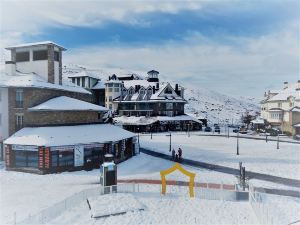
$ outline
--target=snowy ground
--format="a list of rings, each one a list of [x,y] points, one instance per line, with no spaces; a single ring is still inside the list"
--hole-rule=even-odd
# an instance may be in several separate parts
[[[234,168],[238,168],[238,163],[241,161],[248,171],[257,172],[289,178],[300,179],[300,144],[280,143],[280,149],[276,150],[276,142],[266,142],[262,140],[239,139],[239,149],[240,155],[236,155],[237,138],[202,136],[190,135],[190,137],[181,134],[173,133],[172,138],[172,146],[176,151],[180,146],[183,150],[183,157],[187,158]],[[140,136],[140,145],[143,147],[167,154],[169,154],[169,137],[164,134],[153,136],[153,140],[148,136]]]
[[[32,215],[43,209],[48,207],[81,190],[93,187],[99,184],[99,170],[71,172],[65,172],[60,174],[38,175],[18,172],[6,171],[2,167],[0,170],[0,224],[13,224],[13,216],[16,211],[17,221],[24,219],[30,214]],[[170,167],[174,164],[172,162],[152,157],[144,154],[141,154],[118,165],[118,179],[133,178],[160,179],[159,171]],[[235,184],[237,179],[233,176],[201,169],[194,169],[190,167],[184,167],[197,173],[195,181],[200,182]],[[173,179],[187,181],[186,177],[179,173],[169,175],[167,179]]]
[[[124,225],[128,224],[132,225],[139,224],[201,224],[209,225],[216,224],[229,224],[233,225],[250,224],[257,224],[256,218],[248,202],[226,202],[211,200],[194,199],[182,197],[166,196],[161,197],[158,193],[135,193],[134,196],[145,207],[145,211],[139,211],[129,212],[123,215],[109,217],[96,220],[90,217],[90,213],[86,202],[84,202],[75,208],[67,212],[54,220],[51,224],[59,224],[61,225],[70,224],[74,225],[79,224],[94,224],[98,225],[111,224],[118,225],[116,224]],[[115,202],[116,195],[110,195],[111,199],[111,202]]]

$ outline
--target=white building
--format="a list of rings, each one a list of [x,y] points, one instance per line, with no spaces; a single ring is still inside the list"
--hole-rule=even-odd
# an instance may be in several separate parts
[[[284,86],[281,90],[273,91],[268,91],[265,95],[265,99],[261,103],[261,114],[262,118],[268,121],[272,127],[281,129],[282,131],[291,133],[291,134],[295,135],[296,133],[295,125],[300,123],[300,114],[299,110],[297,110],[300,105],[300,80],[296,83],[288,84],[288,82],[284,82]]]

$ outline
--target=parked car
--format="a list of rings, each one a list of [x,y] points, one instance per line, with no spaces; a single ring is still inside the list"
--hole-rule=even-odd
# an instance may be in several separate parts
[[[234,133],[238,133],[239,131],[240,130],[236,128],[234,129],[233,130]]]
[[[216,126],[214,130],[215,132],[220,133],[220,127],[218,126]]]
[[[211,127],[207,127],[203,130],[206,132],[211,132],[212,130],[212,128]]]

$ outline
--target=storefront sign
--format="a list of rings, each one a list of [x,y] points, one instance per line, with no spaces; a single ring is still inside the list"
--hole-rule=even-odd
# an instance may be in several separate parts
[[[74,152],[74,165],[75,167],[79,166],[83,166],[84,164],[84,147],[81,145],[77,145],[76,147],[75,145]]]
[[[18,150],[25,151],[38,151],[38,147],[37,146],[33,146],[19,145],[12,145],[12,150],[20,151]]]

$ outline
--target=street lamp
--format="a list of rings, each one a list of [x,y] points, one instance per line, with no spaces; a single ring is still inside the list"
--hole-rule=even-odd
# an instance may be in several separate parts
[[[277,149],[279,149],[279,134],[278,132],[277,141]]]
[[[237,150],[236,154],[239,155],[239,130],[237,133]]]
[[[171,132],[167,135],[165,135],[170,137],[169,142],[169,152],[171,152],[171,136],[172,136]]]
[[[229,139],[229,124],[227,122],[227,136]]]

